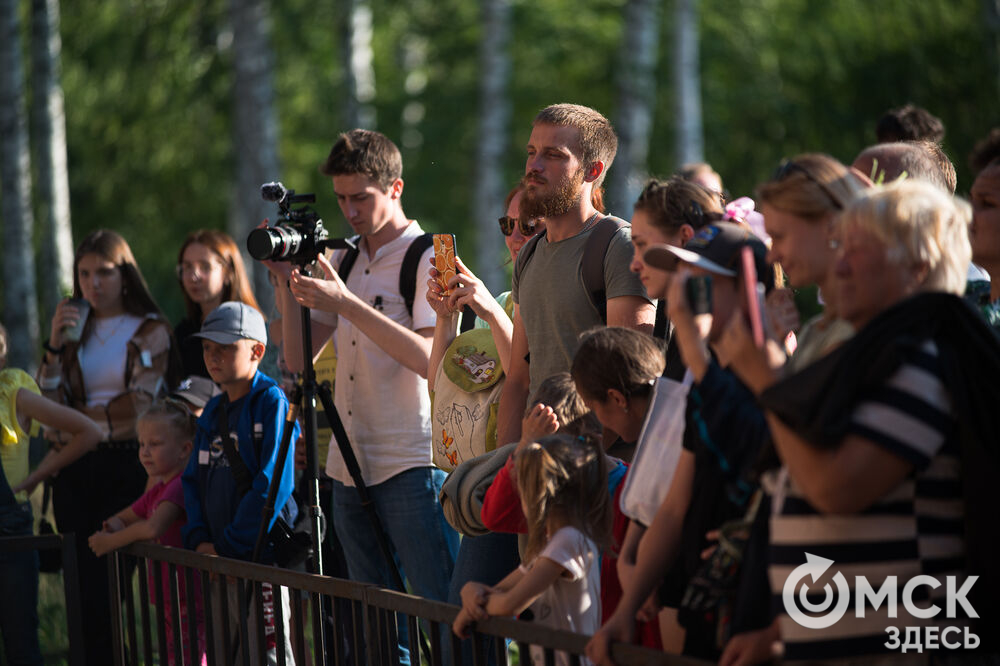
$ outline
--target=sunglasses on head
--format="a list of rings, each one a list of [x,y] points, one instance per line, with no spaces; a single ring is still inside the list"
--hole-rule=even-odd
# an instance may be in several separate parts
[[[838,197],[836,197],[824,183],[818,179],[807,169],[792,160],[784,160],[778,167],[774,175],[772,180],[777,181],[782,181],[794,172],[800,172],[809,180],[818,186],[830,200],[834,207],[839,210],[843,208]]]
[[[510,236],[516,226],[521,234],[527,238],[535,234],[537,230],[537,219],[514,218],[506,215],[498,219],[501,231],[504,236]]]

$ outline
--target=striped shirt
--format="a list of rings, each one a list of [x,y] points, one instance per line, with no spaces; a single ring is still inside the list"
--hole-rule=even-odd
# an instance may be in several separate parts
[[[844,658],[889,652],[887,627],[899,627],[901,637],[906,626],[955,624],[944,619],[945,575],[960,575],[964,564],[963,509],[959,460],[951,402],[943,382],[936,344],[931,341],[908,353],[902,366],[882,386],[861,397],[854,409],[849,432],[882,447],[912,464],[913,470],[904,481],[864,511],[851,515],[821,514],[813,509],[785,470],[764,480],[773,495],[769,573],[773,600],[778,608],[786,660]],[[786,613],[782,596],[783,586],[794,569],[806,561],[806,553],[835,561],[817,582],[804,578],[809,586],[808,602],[821,607],[827,599],[824,584],[833,581],[829,589],[837,591],[835,573],[841,572],[849,585],[851,599],[844,617],[825,630],[802,627]],[[891,574],[897,578],[897,617],[890,618],[886,600],[875,611],[868,601],[864,618],[855,617],[855,576],[864,576],[876,592]],[[902,603],[902,589],[910,579],[921,574],[936,577],[940,587],[917,586],[913,600],[922,608],[936,602],[942,612],[931,621],[909,616]]]

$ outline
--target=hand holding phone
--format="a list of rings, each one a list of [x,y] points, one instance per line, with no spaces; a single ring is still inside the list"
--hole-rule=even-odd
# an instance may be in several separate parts
[[[457,275],[455,238],[454,234],[433,234],[433,241],[435,260],[435,267],[437,271],[437,281],[441,288],[442,297],[450,295],[451,290],[448,284],[451,278]]]
[[[694,315],[708,314],[712,312],[712,279],[710,275],[692,276],[688,278],[685,284],[686,295],[690,311]]]
[[[744,246],[741,252],[741,258],[745,296],[750,327],[755,346],[763,349],[765,342],[762,315],[763,286],[758,283],[756,267],[752,247]]]

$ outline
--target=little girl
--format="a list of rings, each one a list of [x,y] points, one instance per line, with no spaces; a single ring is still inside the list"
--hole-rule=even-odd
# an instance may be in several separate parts
[[[596,439],[558,435],[545,436],[517,453],[516,467],[517,483],[523,510],[528,522],[528,542],[524,559],[528,564],[522,565],[493,587],[470,581],[462,589],[462,607],[453,624],[454,633],[464,638],[471,623],[495,615],[517,615],[530,605],[536,621],[549,627],[592,635],[600,626],[600,548],[610,543],[611,509],[608,491],[606,457]],[[531,647],[532,663],[544,663],[542,649]],[[569,664],[569,656],[561,652],[557,654],[557,664]]]
[[[134,503],[105,521],[102,530],[90,536],[89,545],[96,555],[101,556],[113,550],[137,541],[152,540],[159,544],[182,548],[181,528],[186,521],[181,477],[192,451],[195,432],[195,420],[183,402],[168,398],[152,404],[138,419],[139,459],[150,478],[148,490]],[[171,606],[170,584],[167,563],[161,563],[163,587],[162,592],[169,663],[176,663],[174,657],[173,624],[174,616]],[[188,638],[186,592],[181,569],[179,590],[182,643],[184,654],[188,653]],[[198,580],[196,577],[196,619],[201,662],[205,663],[205,649]],[[157,603],[153,573],[149,570],[150,603]]]

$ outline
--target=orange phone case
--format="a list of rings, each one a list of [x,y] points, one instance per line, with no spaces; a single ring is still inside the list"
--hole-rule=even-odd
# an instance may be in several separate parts
[[[455,237],[453,234],[434,234],[433,239],[435,258],[435,266],[438,272],[438,281],[441,286],[444,295],[450,294],[450,290],[447,286],[449,280],[457,274],[456,262]]]

